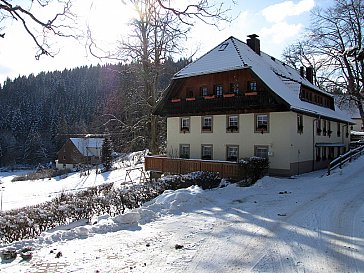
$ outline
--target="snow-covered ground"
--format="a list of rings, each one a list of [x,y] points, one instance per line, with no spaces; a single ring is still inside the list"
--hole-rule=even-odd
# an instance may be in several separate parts
[[[204,191],[197,187],[173,191],[168,191],[140,208],[118,217],[112,218],[105,215],[95,219],[94,224],[75,227],[66,227],[42,234],[38,239],[15,243],[11,245],[18,248],[30,245],[35,249],[32,260],[24,261],[19,257],[9,263],[0,263],[0,272],[174,272],[290,272],[364,272],[364,156],[353,162],[342,170],[337,169],[328,178],[323,171],[307,174],[290,179],[284,179],[265,177],[252,187],[242,188],[232,185],[224,188]],[[112,171],[108,178],[104,177],[104,181],[117,179]],[[27,182],[16,182],[19,192]],[[5,181],[7,194],[9,184]],[[53,185],[62,181],[54,181]]]

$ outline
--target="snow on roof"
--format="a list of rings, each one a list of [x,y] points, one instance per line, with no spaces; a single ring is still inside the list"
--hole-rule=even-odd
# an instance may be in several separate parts
[[[185,67],[174,75],[174,79],[182,78],[200,75],[239,69],[250,69],[275,93],[290,105],[292,110],[305,112],[311,114],[352,123],[352,121],[348,115],[336,107],[336,111],[331,109],[300,100],[299,95],[302,85],[306,86],[324,94],[330,96],[331,95],[321,90],[306,79],[307,78],[301,77],[300,73],[291,67],[263,52],[259,55],[252,50],[247,44],[233,37],[230,37],[198,59]]]
[[[98,156],[100,155],[100,151],[104,141],[104,138],[70,138],[70,139],[75,146],[80,152],[83,156]]]

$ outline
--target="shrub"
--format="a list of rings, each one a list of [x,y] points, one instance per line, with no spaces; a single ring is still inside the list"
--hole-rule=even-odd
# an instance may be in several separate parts
[[[179,176],[173,176],[157,180],[150,183],[140,184],[135,184],[121,188],[114,188],[113,183],[105,184],[74,193],[67,193],[63,192],[51,201],[36,205],[4,212],[0,212],[0,242],[5,243],[9,243],[20,240],[34,238],[40,235],[42,232],[60,225],[66,225],[76,220],[87,219],[90,221],[93,216],[99,215],[107,213],[111,216],[115,216],[124,213],[126,209],[133,209],[139,207],[144,203],[160,195],[164,190],[185,188],[194,185],[200,186],[204,189],[210,189],[219,186],[221,180],[216,173],[208,172],[196,172],[190,174]]]
[[[254,184],[257,180],[264,176],[269,168],[269,161],[267,158],[255,157],[249,157],[251,158],[246,158],[242,160],[239,162],[243,172],[244,176],[244,181],[243,185],[247,185],[246,186]]]

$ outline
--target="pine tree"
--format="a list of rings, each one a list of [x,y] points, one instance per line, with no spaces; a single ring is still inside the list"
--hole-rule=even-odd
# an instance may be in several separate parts
[[[108,132],[105,136],[105,138],[102,147],[101,161],[106,171],[108,171],[111,169],[112,163],[112,144],[111,140],[110,135]]]

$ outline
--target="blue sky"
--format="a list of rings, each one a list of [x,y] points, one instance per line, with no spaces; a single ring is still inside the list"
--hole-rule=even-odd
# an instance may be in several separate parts
[[[261,50],[279,59],[285,47],[300,38],[302,32],[310,23],[310,11],[317,6],[323,7],[331,4],[333,0],[294,0],[290,1],[274,0],[236,0],[237,5],[233,6],[229,1],[224,1],[226,6],[232,8],[231,15],[237,18],[231,23],[222,23],[219,30],[213,26],[197,23],[189,35],[189,39],[186,42],[186,50],[183,55],[187,57],[197,51],[196,56],[200,56],[230,36],[234,36],[244,42],[248,35],[254,33],[260,36],[261,44]],[[35,48],[30,39],[16,23],[7,26],[6,39],[0,40],[0,84],[8,77],[12,79],[20,75],[37,74],[42,71],[61,70],[83,65],[95,64],[101,61],[88,55],[84,46],[84,41],[77,42],[71,39],[52,39],[55,50],[60,52],[53,58],[43,56],[39,62],[34,59]],[[105,6],[103,0],[86,1],[82,0],[75,0],[75,8],[79,14],[79,23],[81,27],[88,23],[94,28],[94,33],[104,45],[114,45],[116,40],[127,33],[127,25],[128,18],[132,11],[119,0],[108,0],[109,6]]]

